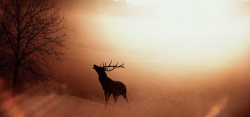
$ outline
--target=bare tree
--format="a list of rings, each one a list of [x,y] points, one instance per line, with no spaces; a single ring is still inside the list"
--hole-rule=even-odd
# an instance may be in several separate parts
[[[11,79],[13,87],[15,87],[21,75],[25,74],[25,82],[36,80],[40,81],[39,80],[47,78],[49,71],[45,68],[49,68],[52,61],[61,59],[63,56],[62,49],[65,45],[66,35],[66,29],[63,23],[64,18],[60,14],[60,10],[57,6],[56,2],[48,0],[0,0],[0,34],[1,38],[0,42],[0,57],[1,61],[0,66],[2,71],[11,71],[12,77]]]

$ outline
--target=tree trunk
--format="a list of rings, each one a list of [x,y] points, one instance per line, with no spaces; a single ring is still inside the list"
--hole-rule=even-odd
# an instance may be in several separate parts
[[[16,63],[14,71],[13,84],[13,88],[15,88],[18,76],[19,63]]]
[[[20,47],[20,23],[19,19],[20,11],[21,10],[19,6],[19,0],[16,0],[16,12],[17,18],[16,16],[17,24],[17,43],[15,57],[15,67],[14,71],[13,84],[13,88],[17,87],[16,86],[16,84],[18,76],[19,62],[19,53],[20,49],[19,51]]]

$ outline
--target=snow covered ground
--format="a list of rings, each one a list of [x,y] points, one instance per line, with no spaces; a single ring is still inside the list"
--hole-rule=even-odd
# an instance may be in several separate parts
[[[12,98],[8,93],[4,93],[1,95],[0,116],[3,117],[156,117],[154,116],[161,117],[169,116],[173,117],[190,116],[194,116],[200,117],[204,116],[205,112],[202,107],[199,108],[199,103],[193,103],[193,105],[182,103],[174,102],[166,103],[169,101],[163,100],[161,101],[153,99],[144,99],[133,101],[128,104],[120,97],[119,97],[117,105],[113,103],[113,99],[111,97],[109,104],[105,109],[104,103],[101,103],[72,96],[66,95],[62,95],[60,96],[56,94],[44,95],[38,95],[32,96],[22,95],[16,96]],[[214,116],[205,116],[208,117],[216,117]],[[174,107],[173,103],[177,104]]]
[[[103,116],[101,117],[120,116],[127,117],[132,115],[131,111],[129,107],[126,103],[122,104],[121,103],[116,105],[112,104],[108,105],[106,109],[104,105],[104,104],[87,100],[79,98],[72,96],[66,96],[68,95],[60,96],[54,94],[39,96],[30,96],[20,95],[13,98],[11,98],[6,94],[2,94],[1,97],[1,101],[2,103],[0,107],[0,113],[1,117],[98,117]]]
[[[232,85],[232,88],[226,89],[220,86],[211,88],[195,88],[191,90],[185,89],[173,89],[163,90],[157,89],[147,90],[143,89],[138,91],[132,90],[128,93],[129,104],[126,103],[124,99],[120,96],[116,105],[114,103],[111,95],[108,106],[105,109],[104,99],[104,95],[98,100],[94,97],[91,99],[81,98],[67,94],[58,95],[54,93],[46,94],[36,93],[38,94],[20,94],[12,97],[10,93],[0,93],[0,117],[246,117],[250,115],[249,108],[250,103],[249,99],[250,95],[249,91],[249,82],[245,82],[240,85]]]

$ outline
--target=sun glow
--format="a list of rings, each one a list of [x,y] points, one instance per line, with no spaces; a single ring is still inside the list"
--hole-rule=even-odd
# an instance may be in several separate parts
[[[248,19],[240,17],[235,17],[230,10],[237,10],[237,8],[229,8],[228,1],[224,0],[219,1],[213,0],[208,1],[204,0],[197,1],[193,0],[180,0],[176,1],[170,0],[148,0],[144,1],[140,0],[127,0],[128,3],[133,4],[112,9],[117,14],[85,15],[83,17],[84,21],[88,22],[90,32],[86,33],[92,43],[88,48],[109,48],[110,58],[117,58],[120,60],[132,61],[138,63],[143,62],[151,65],[150,68],[160,68],[159,65],[168,66],[163,68],[168,70],[176,68],[174,72],[177,74],[179,70],[185,66],[188,70],[182,69],[183,72],[191,69],[195,72],[199,69],[204,69],[204,66],[211,70],[217,69],[224,69],[240,62],[246,56],[247,48],[249,45],[248,33],[250,24],[248,23]],[[103,56],[103,52],[100,52],[100,56]],[[93,58],[97,56],[93,54]],[[167,70],[162,70],[160,71],[164,72]]]
[[[128,17],[121,17],[111,16],[102,18],[103,23],[102,28],[108,33],[110,41],[113,45],[117,45],[117,48],[123,50],[137,51],[146,58],[143,60],[157,61],[162,63],[187,64],[197,64],[214,61],[223,61],[223,62],[232,60],[236,55],[242,51],[248,41],[246,37],[247,25],[230,19],[228,19],[227,12],[223,6],[227,4],[225,0],[219,2],[214,0],[208,1],[198,1],[200,2],[181,0],[177,1],[169,0],[165,1],[157,0],[155,2],[148,0],[129,0],[126,2],[133,4],[144,5],[149,3],[153,6],[148,6],[148,8],[157,7],[157,9],[144,11],[150,14],[146,16]],[[213,5],[213,9],[211,9],[210,5]]]
[[[146,6],[153,1],[149,0],[126,0],[126,2],[133,5]]]

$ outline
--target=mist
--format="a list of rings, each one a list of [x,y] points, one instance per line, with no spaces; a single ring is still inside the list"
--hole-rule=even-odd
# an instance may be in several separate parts
[[[59,5],[65,18],[70,39],[67,43],[68,47],[66,50],[66,59],[55,66],[55,80],[57,83],[52,91],[49,89],[49,94],[43,95],[44,87],[41,83],[35,88],[27,90],[26,93],[14,96],[2,90],[1,96],[0,115],[8,117],[66,117],[70,116],[77,117],[83,116],[96,117],[114,117],[118,116],[125,117],[164,117],[168,116],[173,117],[245,117],[250,115],[249,107],[250,103],[250,91],[249,34],[248,36],[249,24],[246,19],[250,17],[248,10],[250,3],[237,2],[233,0],[229,2],[221,1],[220,4],[215,2],[210,4],[217,4],[218,13],[213,15],[217,11],[213,11],[212,5],[205,5],[204,1],[199,3],[199,8],[192,1],[187,5],[191,8],[186,10],[181,6],[177,8],[170,8],[171,5],[179,5],[179,3],[169,1],[166,3],[159,0],[153,4],[134,5],[126,2],[103,0],[61,0]],[[111,60],[115,63],[124,63],[125,68],[117,68],[111,72],[107,72],[107,76],[113,80],[122,82],[126,85],[129,104],[126,103],[122,96],[118,97],[117,104],[114,105],[113,96],[110,97],[107,107],[105,109],[105,104],[104,93],[96,72],[93,68],[93,64],[99,65],[105,63],[109,64]],[[180,22],[174,22],[175,20],[186,17],[185,13],[194,18],[188,18]],[[204,19],[206,23],[202,24],[196,23],[201,20],[196,18],[201,15]],[[206,29],[204,35],[200,29],[204,24]],[[57,86],[58,84],[63,93],[57,93]],[[36,95],[30,95],[35,92],[43,92]],[[198,14],[195,10],[201,9]],[[228,4],[222,8],[223,3]],[[191,9],[193,5],[197,7]],[[224,25],[220,22],[226,22]]]

